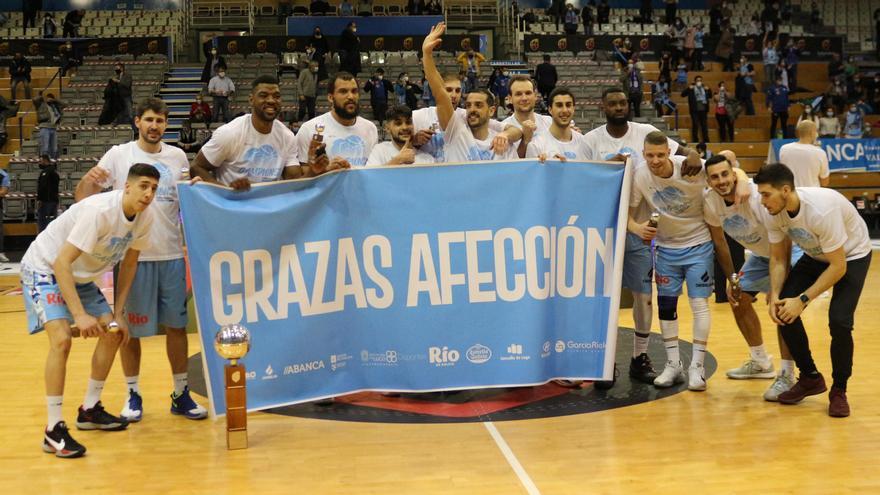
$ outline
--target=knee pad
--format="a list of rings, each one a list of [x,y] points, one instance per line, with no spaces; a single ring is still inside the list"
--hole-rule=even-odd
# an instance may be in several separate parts
[[[678,296],[666,296],[658,295],[658,312],[660,320],[672,321],[677,320],[677,306]]]

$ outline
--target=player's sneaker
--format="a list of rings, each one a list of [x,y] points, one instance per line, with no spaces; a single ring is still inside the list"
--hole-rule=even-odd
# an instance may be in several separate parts
[[[8,257],[5,254],[5,253],[0,252],[0,262],[8,262],[10,261]]]
[[[649,357],[646,353],[643,353],[631,360],[629,373],[630,377],[640,382],[652,385],[657,376],[657,372],[653,369],[651,361]]]
[[[609,390],[614,386],[619,375],[619,371],[615,362],[613,370],[612,380],[602,380],[594,382],[594,388],[600,390]]]
[[[553,380],[553,383],[559,386],[567,388],[580,388],[584,381],[579,380],[555,379],[557,380]]]
[[[60,421],[50,430],[44,431],[44,440],[42,446],[43,451],[47,453],[54,454],[58,457],[65,458],[74,458],[83,456],[86,452],[86,448],[77,442],[71,437],[67,426],[64,421]]]
[[[674,363],[671,361],[667,361],[663,371],[653,382],[654,385],[659,388],[666,388],[671,387],[674,385],[684,383],[687,379],[681,362]]]
[[[692,391],[705,391],[707,387],[707,383],[705,377],[705,369],[702,363],[692,363],[688,371],[688,389]]]
[[[93,430],[116,431],[127,429],[128,424],[127,420],[108,414],[99,400],[93,408],[86,410],[81,406],[79,407],[76,425],[79,430]]]
[[[198,420],[203,419],[207,417],[207,410],[198,404],[191,398],[188,385],[181,394],[177,395],[173,393],[171,395],[171,406],[170,410],[172,414],[182,415],[189,419]]]
[[[787,374],[779,374],[763,396],[764,400],[777,403],[779,395],[791,389],[794,384],[793,377]]]
[[[767,367],[763,367],[757,362],[750,359],[739,367],[727,371],[726,376],[731,379],[772,379],[776,377],[776,373],[772,364],[772,363]]]
[[[143,411],[142,398],[139,393],[129,390],[129,396],[120,415],[121,417],[129,422],[138,422],[142,419]]]

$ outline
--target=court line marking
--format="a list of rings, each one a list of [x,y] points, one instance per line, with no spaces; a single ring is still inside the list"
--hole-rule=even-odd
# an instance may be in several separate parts
[[[482,422],[500,450],[519,479],[521,483],[530,495],[540,495],[540,492],[528,474],[518,460],[503,437],[492,422]]]

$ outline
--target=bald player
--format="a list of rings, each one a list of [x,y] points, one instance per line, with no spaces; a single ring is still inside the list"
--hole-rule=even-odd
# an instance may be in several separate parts
[[[808,120],[802,120],[797,126],[796,130],[798,138],[797,142],[789,143],[782,146],[779,153],[779,161],[787,166],[794,173],[795,187],[827,187],[830,181],[829,161],[826,152],[817,145],[818,132],[815,122]]]

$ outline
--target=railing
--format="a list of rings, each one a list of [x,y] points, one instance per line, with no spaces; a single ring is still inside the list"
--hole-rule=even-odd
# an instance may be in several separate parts
[[[206,1],[194,0],[189,8],[189,27],[227,27],[246,26],[251,33],[254,27],[253,0],[239,1]]]
[[[63,77],[61,74],[62,68],[59,68],[50,80],[42,90],[38,90],[37,94],[39,95],[49,88],[56,79],[58,79],[58,88],[59,98],[61,97],[63,90],[62,81]],[[23,122],[25,117],[30,113],[36,111],[36,105],[30,110],[25,112],[17,116],[18,120],[19,140],[19,152],[20,154],[21,147],[24,142],[23,131]]]

